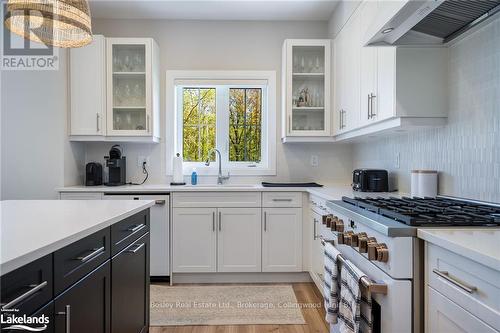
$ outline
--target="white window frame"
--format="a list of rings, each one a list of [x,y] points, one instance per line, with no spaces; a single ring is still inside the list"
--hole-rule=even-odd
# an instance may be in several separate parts
[[[220,148],[222,156],[222,166],[224,173],[229,171],[232,176],[247,176],[276,175],[276,71],[179,71],[175,70],[166,72],[166,86],[167,110],[166,115],[167,143],[166,147],[167,153],[167,175],[172,175],[172,158],[176,152],[182,153],[182,129],[177,126],[183,116],[181,103],[182,97],[182,88],[192,86],[218,87],[217,110],[226,109],[229,102],[229,84],[231,88],[262,88],[262,114],[261,131],[262,135],[261,152],[261,163],[245,162],[229,162],[229,115],[218,111],[216,123],[216,146]],[[183,175],[190,175],[194,167],[199,175],[218,175],[218,159],[207,167],[203,162],[185,162],[183,166]],[[222,85],[225,89],[222,94]]]

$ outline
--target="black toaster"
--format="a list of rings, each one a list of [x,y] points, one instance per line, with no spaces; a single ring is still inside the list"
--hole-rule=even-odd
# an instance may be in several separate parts
[[[353,177],[352,186],[353,190],[363,192],[388,192],[388,174],[387,170],[375,169],[357,169],[353,171]]]

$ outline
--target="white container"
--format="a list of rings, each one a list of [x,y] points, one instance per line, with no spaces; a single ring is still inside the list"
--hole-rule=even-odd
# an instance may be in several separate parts
[[[438,193],[438,171],[432,170],[412,170],[411,175],[411,197],[436,197]]]

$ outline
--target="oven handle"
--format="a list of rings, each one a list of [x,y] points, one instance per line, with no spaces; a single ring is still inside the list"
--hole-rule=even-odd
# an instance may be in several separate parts
[[[433,269],[433,273],[444,279],[449,282],[465,291],[470,294],[474,293],[477,289],[477,287],[466,284],[454,278],[446,271],[441,271],[437,269]]]

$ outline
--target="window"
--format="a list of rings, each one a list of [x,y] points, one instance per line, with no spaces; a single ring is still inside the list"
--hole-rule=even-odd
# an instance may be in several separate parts
[[[210,72],[215,78],[206,78],[206,71],[198,77],[196,72],[170,71],[167,74],[167,88],[175,90],[174,149],[169,156],[177,152],[182,152],[184,162],[184,174],[190,174],[192,168],[196,167],[199,174],[216,174],[217,164],[212,162],[208,168],[205,164],[205,160],[217,161],[217,155],[210,151],[215,148],[221,152],[222,167],[233,175],[275,175],[275,128],[276,124],[275,107],[275,72],[269,72],[230,72]]]

